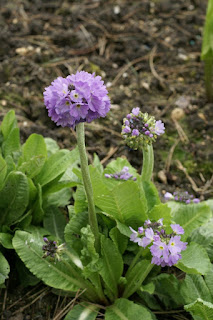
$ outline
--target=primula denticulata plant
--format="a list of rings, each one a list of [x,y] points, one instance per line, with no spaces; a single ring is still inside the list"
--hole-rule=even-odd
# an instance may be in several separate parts
[[[211,263],[213,259],[212,210],[212,200],[200,202],[186,192],[181,195],[166,193],[167,203],[162,203],[154,185],[151,181],[154,163],[153,144],[166,131],[163,122],[141,111],[139,107],[135,107],[123,120],[122,135],[129,147],[134,150],[141,149],[143,153],[142,173],[140,175],[125,158],[118,158],[107,165],[104,169],[96,154],[92,165],[88,165],[84,136],[84,123],[105,116],[110,109],[110,102],[106,88],[101,77],[82,71],[64,78],[60,77],[53,81],[51,85],[45,89],[44,100],[49,116],[57,125],[76,129],[80,168],[73,165],[74,159],[70,159],[71,170],[66,174],[67,181],[56,179],[48,187],[57,190],[57,185],[76,186],[73,196],[74,204],[68,206],[69,220],[64,228],[64,233],[58,232],[59,224],[55,223],[53,232],[40,222],[40,226],[17,230],[13,239],[13,246],[21,259],[33,274],[53,288],[62,290],[72,297],[78,296],[78,302],[66,316],[65,320],[78,319],[91,320],[102,317],[107,320],[157,319],[155,313],[175,309],[177,314],[183,311],[183,306],[196,320],[213,319],[213,269]],[[34,181],[35,188],[39,182],[43,191],[41,172]],[[53,172],[57,172],[56,165]]]

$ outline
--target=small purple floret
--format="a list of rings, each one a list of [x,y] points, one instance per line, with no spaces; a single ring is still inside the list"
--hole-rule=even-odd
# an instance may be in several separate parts
[[[158,135],[164,134],[165,130],[165,128],[164,124],[161,120],[157,120],[159,121],[156,121],[155,126],[155,133]]]
[[[139,131],[137,129],[133,129],[132,132],[132,136],[138,136],[139,135]]]
[[[132,114],[136,116],[139,114],[140,110],[140,109],[138,106],[137,108],[133,108],[132,110]]]
[[[174,233],[179,234],[177,235],[184,234],[184,229],[178,224],[171,224],[171,227]]]
[[[124,133],[130,133],[131,131],[130,127],[128,126],[126,126],[123,130]]]

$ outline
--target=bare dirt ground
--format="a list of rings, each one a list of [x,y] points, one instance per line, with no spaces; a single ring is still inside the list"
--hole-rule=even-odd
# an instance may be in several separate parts
[[[39,133],[57,140],[61,147],[71,149],[76,145],[75,132],[65,128],[56,127],[48,117],[43,102],[43,90],[58,76],[64,77],[79,70],[83,70],[101,75],[107,86],[112,104],[111,110],[107,117],[86,126],[86,139],[90,162],[95,151],[104,164],[119,156],[125,156],[140,171],[143,156],[140,152],[128,150],[120,135],[123,117],[134,107],[140,107],[143,112],[148,112],[165,122],[166,132],[155,145],[155,165],[153,179],[162,195],[164,191],[187,190],[202,200],[213,196],[213,155],[212,143],[213,105],[206,100],[203,76],[203,64],[200,60],[200,55],[202,40],[202,31],[205,19],[206,1],[202,0],[130,0],[79,0],[55,0],[49,1],[43,0],[0,0],[0,121],[9,109],[15,109],[20,128],[23,143],[31,133]],[[2,319],[52,319],[57,320],[56,315],[66,304],[62,297],[56,305],[57,297],[51,305],[53,297],[48,293],[39,293],[40,288],[34,293],[29,293],[26,299],[10,308],[15,298],[9,294],[17,294],[17,283],[13,286],[10,281],[6,290],[2,290],[1,297],[3,312]],[[175,314],[160,319],[186,319]],[[22,311],[22,304],[29,306]],[[20,297],[25,294],[21,290]]]

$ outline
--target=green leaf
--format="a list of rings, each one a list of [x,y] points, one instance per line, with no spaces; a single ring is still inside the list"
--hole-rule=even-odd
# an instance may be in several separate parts
[[[189,312],[190,312],[194,319],[197,320],[212,320],[213,318],[213,304],[209,302],[207,302],[199,298],[197,300],[190,304],[184,306],[184,309]]]
[[[93,166],[97,168],[101,174],[102,172],[103,174],[103,165],[102,165],[100,160],[96,153],[94,153],[93,156]]]
[[[81,256],[80,258],[84,266],[83,273],[86,278],[90,277],[92,275],[97,272],[99,272],[102,265],[102,261],[100,259],[99,255],[96,251],[95,246],[95,238],[90,226],[91,225],[87,225],[87,226],[82,228],[81,231],[81,236],[80,241],[81,241],[83,245],[83,249],[81,251]]]
[[[125,225],[121,223],[117,220],[116,221],[118,230],[119,230],[121,234],[125,235],[126,237],[130,238],[131,233],[132,233],[130,229],[130,228]]]
[[[42,156],[45,158],[47,157],[47,153],[45,141],[43,137],[43,136],[36,134],[31,134],[29,138],[28,138],[23,146],[23,158],[25,162],[29,161],[30,160],[36,156]]]
[[[62,190],[62,189],[75,187],[77,185],[76,182],[68,181],[69,180],[65,181],[57,181],[59,182],[52,184],[51,182],[50,185],[48,185],[44,186],[43,191],[43,193],[44,197],[52,193],[55,193]]]
[[[75,306],[74,307],[66,316],[64,320],[95,320],[98,314],[99,308],[95,305],[90,304],[85,302],[82,302],[82,303]]]
[[[140,297],[144,303],[149,309],[156,310],[162,310],[162,308],[159,303],[159,302],[155,297],[154,295],[149,293],[145,291],[138,290],[137,293]]]
[[[0,285],[2,285],[8,277],[8,275],[10,271],[10,267],[7,261],[1,252],[0,253]]]
[[[183,271],[189,274],[198,274],[203,275],[207,274],[211,266],[211,264],[208,255],[206,251],[203,247],[196,243],[193,243],[193,242],[188,245],[186,250],[180,253],[182,254],[182,258],[176,265],[177,267]]]
[[[65,172],[68,167],[72,162],[72,152],[71,152],[67,150],[59,150],[48,158],[41,171],[35,178],[35,182],[40,184],[42,187],[59,176],[63,173]]]
[[[45,209],[44,221],[43,219],[44,228],[47,230],[54,236],[58,239],[64,240],[64,231],[66,224],[66,220],[64,216],[58,208],[54,206],[51,206]]]
[[[13,160],[12,156],[8,156],[4,158],[6,159],[5,160],[7,164],[7,176],[11,171],[16,170],[16,166]]]
[[[43,254],[42,247],[44,243],[42,237],[38,231],[34,233],[30,233],[22,231],[16,231],[15,236],[13,239],[13,245],[17,253],[21,259],[33,274],[40,279],[45,283],[50,286],[67,291],[75,291],[82,286],[78,278],[75,273],[69,265],[72,263],[68,260],[58,261],[53,261],[48,258],[42,258]]]
[[[132,320],[139,319],[148,320],[152,320],[152,317],[150,312],[144,307],[140,305],[136,304],[133,303],[133,302],[123,298],[119,298],[121,299],[116,300],[114,304],[113,305],[106,308],[105,319],[106,320]]]
[[[18,170],[24,173],[26,173],[27,176],[32,179],[33,178],[39,173],[44,165],[46,159],[47,158],[42,155],[36,155],[38,156],[34,156],[26,162],[22,162],[22,163],[18,168]]]
[[[190,241],[196,242],[197,243],[203,246],[206,250],[208,254],[211,261],[213,261],[213,232],[212,234],[213,226],[213,219],[211,219],[208,223],[193,231],[190,237]]]
[[[65,239],[66,243],[69,247],[74,249],[79,255],[80,256],[83,246],[80,240],[81,230],[82,228],[87,226],[88,222],[88,213],[86,212],[81,212],[83,213],[76,214],[72,216],[68,224],[66,225],[65,230]]]
[[[153,294],[155,290],[155,286],[153,282],[150,282],[145,285],[142,285],[140,289],[141,289],[142,292],[148,292],[149,294]]]
[[[211,267],[205,276],[204,275],[205,281],[208,287],[211,294],[212,298],[213,299],[213,264],[211,264]],[[212,299],[212,303],[213,301]]]
[[[44,214],[43,205],[42,188],[39,183],[37,186],[37,197],[33,206],[33,214],[32,212],[33,218],[33,223],[35,224],[39,224],[43,219]]]
[[[117,247],[118,248],[120,253],[123,254],[125,251],[127,247],[128,242],[128,238],[121,233],[118,229],[118,228],[115,227],[111,229],[109,235],[110,233],[110,236],[114,243]]]
[[[204,202],[210,207],[210,208],[212,212],[212,218],[213,216],[213,199],[210,199]]]
[[[95,205],[100,208],[103,212],[118,221],[129,226],[130,225],[134,228],[142,224],[148,217],[146,213],[147,209],[144,201],[144,197],[139,187],[135,181],[126,181],[123,183],[117,185],[111,190],[108,189],[97,169],[90,167],[90,171],[93,189],[94,193],[94,197]]]
[[[11,131],[15,128],[17,128],[17,121],[15,116],[15,112],[14,110],[10,110],[4,117],[0,127],[3,134],[5,140],[7,139]]]
[[[20,149],[20,139],[19,128],[14,128],[9,134],[9,135],[5,141],[3,142],[2,147],[3,153],[5,158],[6,157],[10,155],[12,156],[14,153],[19,151]]]
[[[127,298],[130,296],[139,289],[141,285],[146,278],[149,273],[152,269],[154,265],[148,260],[142,260],[139,262],[131,269],[126,273],[126,278],[127,282],[124,293],[123,292],[123,297]]]
[[[36,198],[37,194],[37,189],[32,180],[33,179],[28,178],[29,192],[29,202],[30,204],[33,203]]]
[[[163,218],[163,222],[165,225],[169,225],[171,222],[171,209],[166,205],[168,204],[158,204],[157,206],[156,204],[148,214],[150,220],[153,221],[157,221],[162,218]]]
[[[59,149],[59,147],[57,143],[54,139],[50,138],[44,138],[44,139],[46,146],[48,157],[49,157],[53,154],[57,152]]]
[[[104,171],[104,173],[113,173],[122,171],[123,167],[125,166],[129,167],[129,172],[135,176],[137,172],[137,170],[133,167],[131,165],[128,161],[129,160],[119,157],[117,159],[112,161],[109,163]]]
[[[184,240],[188,239],[187,238],[192,232],[195,229],[206,223],[211,217],[211,212],[210,208],[206,204],[200,203],[196,204],[181,205],[174,214],[173,219],[175,223],[179,224],[183,227],[185,232],[182,238]]]
[[[18,172],[11,172],[7,177],[4,187],[0,192],[0,213],[1,211],[0,218],[0,224],[11,225],[15,221],[20,218],[25,211],[27,207],[29,200],[29,189],[27,177],[23,173],[16,171]]]
[[[64,188],[66,189],[62,189],[57,192],[49,194],[44,197],[44,194],[43,197],[43,207],[45,211],[45,208],[50,206],[63,207],[69,204],[71,198],[72,192],[70,188]]]
[[[7,233],[0,233],[0,243],[4,248],[9,249],[13,249],[12,240],[13,236],[11,234]]]
[[[4,182],[7,172],[7,164],[5,160],[3,159],[1,155],[0,156],[0,191],[3,188]]]
[[[74,209],[76,214],[86,211],[87,211],[88,205],[87,203],[85,191],[83,186],[81,185],[79,185],[74,195],[74,201],[75,199],[74,205]]]
[[[180,293],[184,300],[184,304],[189,304],[193,302],[198,298],[204,299],[207,301],[212,302],[213,295],[212,297],[211,294],[202,276],[200,275],[186,275],[186,277],[185,278],[181,284]]]
[[[165,305],[165,307],[170,309],[179,307],[183,304],[183,300],[180,294],[180,283],[176,277],[174,275],[170,274],[163,273],[152,279],[155,285],[155,295],[157,295],[159,300]]]
[[[106,285],[111,291],[114,295],[116,298],[118,294],[118,286],[117,288],[118,283],[123,271],[123,262],[122,257],[116,246],[113,242],[113,241],[109,239],[102,235],[101,238],[101,250],[103,262],[103,266],[100,271],[100,273]]]
[[[155,186],[152,182],[143,181],[142,184],[143,190],[144,190],[147,203],[148,207],[148,211],[150,211],[154,206],[160,204],[161,202],[158,193],[158,191]]]

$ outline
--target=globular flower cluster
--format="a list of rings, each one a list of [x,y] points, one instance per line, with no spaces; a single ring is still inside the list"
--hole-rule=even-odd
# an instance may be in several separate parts
[[[187,204],[194,203],[198,203],[201,201],[197,198],[196,198],[192,195],[191,195],[186,191],[182,192],[174,192],[173,194],[168,192],[166,192],[164,196],[165,200],[173,200],[178,202],[182,202]]]
[[[44,102],[48,110],[48,114],[51,118],[58,126],[74,128],[79,122],[90,122],[96,118],[105,117],[110,108],[110,98],[107,96],[108,92],[100,76],[96,76],[93,74],[88,73],[84,71],[80,71],[75,74],[70,75],[65,78],[59,77],[52,82],[51,85],[44,89]]]
[[[60,253],[63,249],[64,248],[64,244],[58,246],[56,241],[48,240],[47,236],[46,238],[45,236],[43,239],[45,243],[46,244],[42,246],[42,249],[44,253],[43,258],[50,257],[55,259],[60,260],[60,256],[59,258]]]
[[[131,233],[130,240],[145,248],[151,244],[149,248],[152,255],[152,264],[160,265],[163,267],[167,266],[171,266],[177,263],[181,258],[181,251],[186,250],[187,243],[181,241],[181,235],[184,234],[184,229],[180,225],[176,224],[170,224],[173,231],[171,234],[166,234],[165,229],[163,225],[163,219],[161,219],[156,222],[152,222],[149,220],[145,221],[144,226],[139,227],[137,231],[130,227]]]
[[[108,178],[113,178],[117,180],[131,180],[135,181],[136,179],[133,175],[129,173],[129,167],[125,166],[124,166],[122,170],[119,172],[112,174],[105,174],[105,177]]]
[[[146,146],[151,144],[156,141],[157,137],[165,132],[164,123],[160,120],[156,121],[154,117],[147,114],[149,113],[142,113],[138,107],[137,108],[133,108],[131,113],[129,114],[123,119],[122,134],[126,141],[127,145],[131,148],[135,150],[143,148],[146,148]]]

